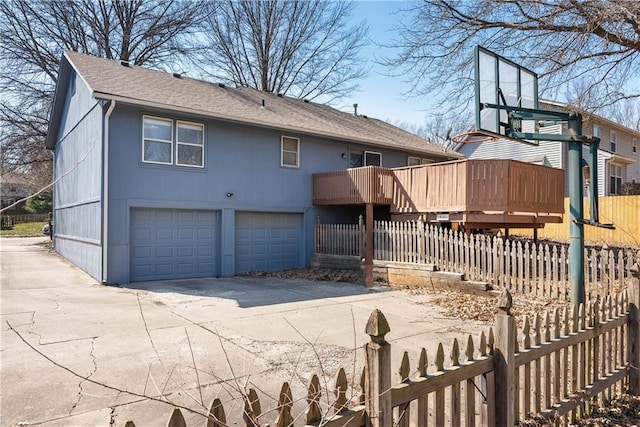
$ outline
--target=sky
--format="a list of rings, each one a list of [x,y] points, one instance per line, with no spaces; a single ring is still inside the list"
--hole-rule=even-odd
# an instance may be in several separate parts
[[[339,103],[336,107],[344,111],[353,112],[353,104],[358,103],[358,113],[393,123],[406,122],[422,126],[427,118],[429,105],[425,97],[409,97],[404,94],[412,88],[402,77],[389,77],[390,70],[375,61],[382,56],[393,56],[394,49],[382,48],[380,44],[389,43],[397,36],[394,27],[402,17],[402,10],[411,4],[404,1],[358,1],[355,6],[353,18],[365,21],[369,28],[370,43],[362,52],[362,56],[367,59],[370,70],[367,78],[360,83],[360,90]]]

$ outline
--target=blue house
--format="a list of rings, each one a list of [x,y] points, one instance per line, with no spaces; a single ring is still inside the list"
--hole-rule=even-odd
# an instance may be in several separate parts
[[[312,205],[312,174],[369,165],[395,167],[457,159],[463,157],[377,119],[342,112],[328,106],[242,87],[235,88],[67,51],[62,57],[46,145],[54,154],[54,244],[58,252],[102,283],[121,284],[136,281],[233,275],[254,270],[273,271],[308,265],[313,248],[314,226],[317,215],[328,221],[355,221],[360,211],[357,207],[321,207]]]

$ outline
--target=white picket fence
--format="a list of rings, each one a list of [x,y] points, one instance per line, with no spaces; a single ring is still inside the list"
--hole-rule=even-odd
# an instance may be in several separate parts
[[[433,264],[440,270],[464,273],[467,280],[484,281],[496,287],[507,287],[511,292],[563,299],[568,297],[569,288],[568,277],[569,255],[567,245],[543,243],[538,244],[528,241],[506,239],[496,236],[458,232],[435,225],[426,224],[419,221],[375,221],[374,226],[374,260],[406,263]],[[589,298],[615,293],[627,287],[630,277],[628,272],[634,262],[640,261],[640,250],[622,249],[591,248],[585,248],[585,290]],[[349,255],[360,256],[364,253],[365,229],[362,223],[354,225],[316,224],[316,253],[335,255]]]

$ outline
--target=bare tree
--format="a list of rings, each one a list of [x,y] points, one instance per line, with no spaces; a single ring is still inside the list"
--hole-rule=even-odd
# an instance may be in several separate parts
[[[115,59],[120,59],[161,68],[169,68],[183,59],[194,45],[190,37],[194,36],[203,15],[203,3],[198,1],[156,0],[125,0],[121,1],[101,0],[8,0],[0,2],[0,37],[3,41],[0,51],[0,121],[2,140],[2,173],[17,171],[41,171],[46,174],[50,169],[41,165],[51,161],[51,156],[44,148],[49,112],[56,81],[59,62],[64,49]]]
[[[345,1],[296,1],[276,0],[254,1],[228,1],[215,2],[210,7],[215,9],[214,13],[209,13],[204,33],[208,40],[208,48],[199,61],[205,72],[216,79],[275,93],[279,93],[301,98],[314,99],[320,96],[327,102],[343,97],[357,88],[357,80],[365,75],[363,61],[359,56],[359,51],[366,41],[367,28],[362,24],[354,24],[351,16],[353,4]]]
[[[431,116],[422,124],[411,123],[402,121],[395,123],[396,126],[415,134],[427,140],[432,143],[439,145],[446,149],[453,149],[456,144],[451,140],[454,136],[471,130],[473,126],[473,119],[468,112],[461,115],[440,114]]]
[[[401,51],[396,57],[388,59],[386,63],[395,67],[398,74],[408,73],[418,95],[428,93],[438,96],[443,105],[467,108],[472,95],[472,48],[479,43],[540,73],[540,91],[546,96],[568,95],[590,101],[583,108],[596,110],[626,99],[639,100],[640,46],[640,2],[627,0],[514,0],[425,0],[407,9],[410,18],[401,25],[398,39],[391,43]],[[583,93],[562,93],[580,87]]]

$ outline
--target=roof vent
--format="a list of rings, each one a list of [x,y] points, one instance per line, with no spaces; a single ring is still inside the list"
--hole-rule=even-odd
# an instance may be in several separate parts
[[[217,87],[223,88],[227,87],[224,85],[226,84],[220,83],[216,84],[219,86]]]
[[[265,99],[262,99],[261,106],[261,108],[265,108]]]
[[[281,93],[277,93],[277,97],[283,97],[283,94]]]
[[[369,116],[365,115],[360,116],[366,119],[368,119],[368,117]]]
[[[357,110],[358,106],[358,104],[356,103],[353,104],[354,110],[354,116],[358,116]]]
[[[307,99],[303,99],[303,102],[307,103],[311,102]]]
[[[181,78],[181,74],[179,73],[174,72],[173,74],[172,72],[173,76],[173,77],[177,78]]]
[[[121,60],[120,61],[120,65],[127,67],[130,67],[131,66],[129,61]]]

